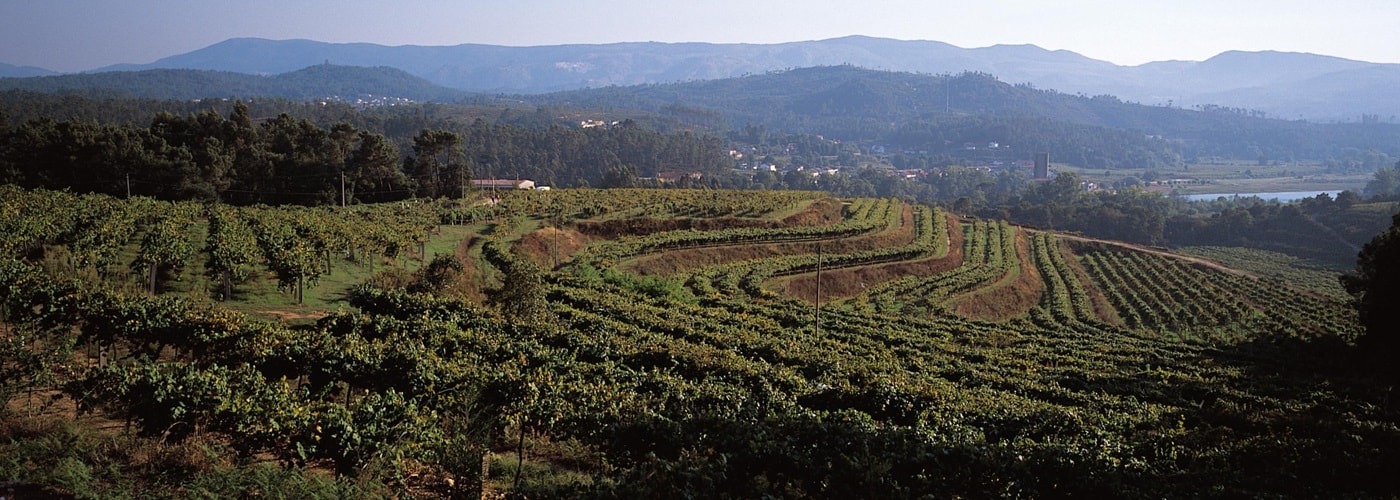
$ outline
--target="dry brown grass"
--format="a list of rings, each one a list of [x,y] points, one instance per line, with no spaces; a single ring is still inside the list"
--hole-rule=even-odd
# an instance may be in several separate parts
[[[576,230],[545,227],[527,234],[515,244],[514,249],[518,255],[532,261],[546,269],[551,269],[570,260],[572,256],[583,248],[591,241],[590,237]]]
[[[1013,269],[996,282],[973,291],[969,294],[956,300],[953,308],[956,313],[963,317],[996,321],[1003,321],[1022,316],[1038,304],[1045,290],[1043,279],[1030,257],[1030,243],[1025,231],[1021,230],[1016,233],[1016,257],[1020,267],[1019,272]]]

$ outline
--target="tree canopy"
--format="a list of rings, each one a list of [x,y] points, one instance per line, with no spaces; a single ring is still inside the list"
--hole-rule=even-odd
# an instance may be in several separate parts
[[[1391,227],[1364,246],[1358,257],[1355,272],[1341,277],[1343,285],[1353,298],[1367,333],[1357,341],[1363,351],[1380,359],[1385,359],[1391,367],[1391,376],[1400,375],[1400,370],[1394,369],[1393,356],[1400,353],[1400,293],[1400,213],[1393,216]]]

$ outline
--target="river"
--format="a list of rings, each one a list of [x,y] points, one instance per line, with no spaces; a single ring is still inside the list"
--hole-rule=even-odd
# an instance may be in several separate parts
[[[1314,197],[1321,193],[1325,193],[1334,198],[1343,190],[1318,190],[1316,191],[1298,191],[1276,192],[1246,193],[1218,193],[1198,194],[1180,195],[1180,197],[1188,201],[1207,201],[1214,200],[1220,197],[1232,198],[1233,197],[1245,197],[1256,196],[1265,200],[1276,200],[1284,203],[1296,201],[1306,198]]]

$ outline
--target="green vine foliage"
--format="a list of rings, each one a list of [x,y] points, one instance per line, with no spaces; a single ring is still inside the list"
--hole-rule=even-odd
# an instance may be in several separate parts
[[[813,257],[800,251],[695,270],[681,280],[693,293],[660,293],[616,276],[605,258],[549,272],[518,256],[502,234],[483,240],[482,254],[507,280],[488,306],[450,295],[361,285],[348,289],[337,310],[299,324],[262,320],[176,294],[125,293],[53,276],[30,259],[46,245],[71,245],[134,220],[132,213],[113,209],[110,224],[95,215],[36,215],[33,223],[0,219],[12,232],[0,233],[0,341],[3,395],[15,401],[31,386],[46,386],[87,411],[129,422],[133,434],[172,444],[225,443],[237,464],[272,458],[278,470],[333,474],[369,489],[307,487],[305,491],[402,492],[426,476],[442,480],[436,494],[481,495],[481,485],[542,497],[1006,497],[1393,496],[1397,413],[1385,385],[1345,367],[1358,319],[1341,303],[1270,279],[1225,272],[1182,260],[988,221],[955,222],[937,209],[911,206],[914,237],[908,244],[822,256],[824,269],[962,257],[957,266],[927,277],[896,277],[865,291],[869,307],[813,309],[814,304],[760,292],[765,279],[809,272]],[[219,208],[137,214],[136,225],[185,229],[204,213],[211,218],[205,254],[223,254],[211,269],[282,270],[290,277],[324,274],[329,251],[336,263],[413,248],[454,208],[434,202],[341,209]],[[623,236],[606,245],[624,255],[719,242],[744,245],[878,233],[900,223],[903,201],[858,199],[828,225],[658,232],[651,245]],[[618,194],[563,193],[578,206],[559,208],[550,194],[530,193],[503,202],[573,214],[777,213],[763,203],[682,191],[673,199],[647,191],[654,205],[628,205]],[[938,305],[991,288],[1023,262],[1042,275],[1044,295],[1024,315],[997,322],[944,314]],[[507,486],[483,467],[507,455],[575,479]],[[252,467],[238,477],[209,473],[182,483],[180,493],[222,490],[256,480],[291,485],[295,480]],[[0,210],[28,215],[27,203],[55,207],[75,195],[0,189]],[[0,457],[0,470],[39,470],[37,466]],[[1099,309],[1113,309],[1123,324],[1102,320]],[[553,448],[533,456],[521,443]]]

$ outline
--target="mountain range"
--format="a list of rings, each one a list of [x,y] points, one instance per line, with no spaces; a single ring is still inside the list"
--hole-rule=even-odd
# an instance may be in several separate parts
[[[394,67],[362,67],[318,64],[275,75],[262,75],[202,69],[157,69],[40,76],[24,78],[0,78],[0,89],[96,96],[113,96],[166,100],[185,100],[215,97],[273,97],[304,101],[331,99],[353,103],[394,104],[405,101],[456,101],[468,96],[469,92],[438,86]]]
[[[1389,122],[1400,116],[1400,64],[1379,64],[1311,54],[1279,52],[1227,52],[1201,62],[1168,61],[1126,67],[1061,50],[1047,50],[1031,45],[1003,45],[967,49],[936,41],[909,41],[854,36],[824,40],[771,44],[665,43],[653,42],[516,47],[474,44],[447,46],[388,46],[365,43],[329,43],[306,40],[231,39],[205,48],[143,64],[108,66],[94,72],[157,69],[194,69],[268,75],[286,73],[319,64],[393,67],[445,87],[475,92],[529,94],[586,88],[720,79],[811,66],[851,65],[865,68],[931,74],[953,74],[969,71],[987,73],[1009,83],[1026,83],[1071,94],[1110,95],[1142,104],[1184,107],[1210,105],[1257,110],[1276,118],[1322,121],[1357,121],[1364,114]],[[11,67],[2,67],[0,75],[21,76]],[[37,68],[21,68],[33,77]]]
[[[46,69],[29,66],[17,66],[8,64],[0,63],[0,78],[23,78],[39,76],[54,75],[58,73]]]
[[[534,113],[511,113],[509,123],[558,124],[582,118],[637,121],[654,130],[744,134],[752,139],[769,134],[809,134],[950,158],[965,156],[967,144],[1012,144],[992,152],[999,157],[1025,156],[1031,151],[1047,151],[1076,164],[1108,169],[1126,165],[1145,167],[1176,164],[1181,158],[1218,157],[1271,160],[1348,158],[1366,152],[1400,157],[1400,124],[1319,123],[1265,118],[1258,113],[1234,108],[1206,107],[1198,109],[1137,104],[1106,95],[1071,95],[1026,84],[1011,85],[983,72],[935,75],[865,69],[850,65],[809,67],[723,79],[593,88],[528,95],[491,96],[442,87],[396,68],[345,66],[323,63],[286,73],[266,76],[213,70],[159,69],[0,79],[0,115],[14,124],[59,113],[70,117],[138,123],[147,120],[152,109],[191,109],[186,106],[212,97],[227,107],[229,99],[281,98],[322,110],[327,100],[379,106],[428,101],[448,104],[384,110],[379,119],[443,112],[457,120],[472,116],[474,107],[505,106]]]

